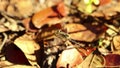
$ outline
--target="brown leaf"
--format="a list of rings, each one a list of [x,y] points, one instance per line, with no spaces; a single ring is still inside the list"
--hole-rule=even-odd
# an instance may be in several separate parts
[[[24,35],[20,37],[15,40],[14,43],[26,54],[34,54],[34,51],[40,49],[40,46],[33,40]]]
[[[45,25],[51,25],[56,24],[61,22],[59,17],[66,16],[67,15],[66,11],[67,11],[65,8],[65,6],[63,2],[59,3],[57,3],[59,4],[52,7],[49,7],[38,12],[33,15],[32,20],[33,23],[35,27],[40,28]],[[51,19],[51,17],[52,17],[52,18]]]
[[[3,27],[5,26],[0,25],[0,32],[4,32],[9,30],[10,29]]]
[[[53,34],[54,35],[56,30],[63,28],[62,27],[61,23],[57,23],[59,24],[53,25],[50,27],[44,29],[39,33],[38,33],[36,37],[36,41],[39,41],[48,39],[53,38]]]
[[[95,40],[96,36],[96,34],[95,34],[89,30],[86,30],[88,29],[84,26],[80,24],[66,24],[65,27],[66,28],[68,33],[69,33],[70,38],[75,40],[82,41],[90,42],[94,40]]]
[[[13,65],[14,64],[8,61],[0,61],[0,67],[9,66],[9,65]]]
[[[35,27],[39,28],[46,24],[48,24],[48,22],[49,20],[46,21],[46,18],[51,15],[56,15],[56,14],[52,9],[50,6],[49,8],[47,8],[38,12],[37,14],[36,12],[32,18],[32,21]],[[44,22],[43,23],[43,21],[44,21]]]
[[[116,54],[108,54],[110,55],[106,55],[105,58],[105,65],[108,66],[113,66],[117,67],[118,66],[119,68],[120,64],[120,55]]]
[[[117,14],[117,12],[120,12],[120,9],[118,9],[120,5],[120,2],[116,0],[100,0],[101,2],[101,6],[98,7],[96,12],[94,12],[93,11],[92,16],[100,17],[104,17],[104,16],[108,18],[110,17],[108,16],[112,16]]]
[[[112,2],[112,0],[98,0],[100,1],[100,5],[104,5],[108,4]]]
[[[120,50],[120,36],[118,35],[119,36],[115,36],[113,39],[114,48],[117,50]]]
[[[8,44],[5,48],[5,56],[6,60],[10,62],[15,64],[19,64],[30,65],[30,63],[29,62],[25,56],[25,55],[15,44],[11,43],[12,44]],[[10,65],[8,64],[4,63],[7,65]]]
[[[37,64],[36,60],[36,56],[31,54],[35,54],[35,51],[40,49],[40,46],[33,40],[27,36],[25,35],[24,35],[20,37],[15,40],[14,42],[16,45],[18,47],[23,51],[28,60],[31,64],[32,65]]]
[[[89,68],[89,66],[93,57],[93,54],[91,54],[87,57],[86,58],[81,64],[80,64],[75,67],[77,68]]]
[[[96,34],[92,33],[92,32],[88,30],[86,31],[80,32],[69,34],[70,38],[75,40],[82,41],[91,42],[95,40],[96,36]]]
[[[66,24],[65,27],[66,28],[68,33],[76,32],[83,31],[87,29],[86,27],[80,24],[77,24],[73,23],[71,24]]]
[[[68,8],[65,6],[64,2],[60,2],[59,4],[58,2],[58,6],[57,9],[59,13],[63,16],[68,16],[66,15],[70,12],[68,12]]]
[[[36,68],[36,66],[25,65],[15,64],[14,64],[8,61],[1,61],[0,64],[0,68]]]
[[[63,67],[68,68],[66,67],[71,68],[72,66],[72,68],[79,64],[83,61],[82,55],[74,48],[66,50],[64,50],[60,56],[57,62],[57,66],[56,64],[57,68]],[[70,47],[71,47],[71,46],[70,45]]]
[[[8,1],[9,0],[3,0],[5,1],[0,1],[0,7],[1,5],[0,11],[2,11],[6,13],[8,15],[14,17],[21,18],[25,18],[30,16],[37,10],[35,9],[39,6],[37,6],[38,2],[37,0],[19,0],[21,1],[16,0],[12,0]]]
[[[103,67],[104,59],[101,55],[95,55],[92,53],[88,56],[87,56],[83,62],[77,66],[75,67],[78,68],[90,68]]]
[[[103,56],[101,55],[94,55],[90,64],[90,68],[103,67],[104,65],[105,60]],[[86,62],[87,62],[87,61],[86,60]]]
[[[22,65],[14,65],[6,67],[1,67],[4,68],[36,68],[36,66],[32,66]]]
[[[31,18],[26,18],[22,20],[22,22],[25,27],[27,31],[36,32],[37,32],[37,30],[33,25],[31,22]]]
[[[36,68],[36,66],[25,65],[15,64],[14,64],[8,61],[1,61],[0,64],[0,68]]]
[[[5,11],[6,6],[7,8],[8,1],[6,0],[2,1],[0,1],[0,12],[3,11]]]

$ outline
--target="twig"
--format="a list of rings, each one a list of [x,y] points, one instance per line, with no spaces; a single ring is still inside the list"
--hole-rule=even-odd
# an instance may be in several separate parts
[[[1,45],[0,46],[0,54],[1,52],[3,47],[7,39],[8,38],[6,33],[3,33],[4,39]]]
[[[120,66],[96,66],[96,68],[119,68]]]
[[[117,33],[119,33],[119,30],[106,23],[104,25],[106,26]]]
[[[12,26],[8,26],[10,27],[7,26],[7,27],[13,31],[18,31],[18,29],[17,22],[13,19],[6,15],[4,14],[6,13],[0,13],[7,19],[8,23],[9,21]]]

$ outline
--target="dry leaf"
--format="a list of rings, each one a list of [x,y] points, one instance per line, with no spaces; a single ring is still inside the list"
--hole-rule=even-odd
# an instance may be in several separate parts
[[[19,12],[21,16],[25,17],[30,16],[33,12],[34,11],[34,7],[33,2],[35,1],[29,0],[20,0],[20,2],[17,2],[15,6]]]
[[[87,28],[81,24],[66,24],[65,27],[66,28],[68,33],[69,33],[69,37],[72,39],[80,41],[92,42],[91,41],[95,40],[96,36],[96,34],[95,34],[89,30],[87,30]]]
[[[87,29],[86,27],[81,24],[78,24],[72,23],[70,24],[66,24],[65,27],[66,28],[68,33],[77,32],[83,31]]]
[[[8,1],[6,0],[0,0],[0,12],[5,11],[6,6],[7,8]]]
[[[117,14],[117,12],[120,12],[120,9],[118,9],[120,5],[120,2],[116,0],[101,0],[101,6],[100,6],[96,9],[97,11],[92,13],[92,16],[101,17],[105,17],[103,16],[107,17],[112,16]],[[103,3],[103,4],[102,5],[102,3]]]
[[[31,18],[26,18],[22,20],[22,22],[26,29],[26,31],[37,32],[37,30],[33,25],[31,22]]]
[[[69,34],[70,38],[75,40],[82,41],[91,42],[95,40],[96,36],[96,34],[92,33],[92,32],[88,30],[86,31],[85,31],[74,33]]]
[[[8,61],[0,61],[0,68],[6,66],[12,65],[14,64]]]
[[[19,31],[18,24],[17,26],[17,21],[15,19],[11,18],[4,13],[0,13],[4,16],[5,19],[6,17],[7,22],[3,23],[3,25],[13,31]]]
[[[27,36],[25,35],[24,35],[20,37],[15,40],[14,42],[16,45],[18,47],[23,51],[28,60],[31,64],[32,65],[33,65],[37,64],[36,60],[36,56],[31,54],[35,54],[35,51],[40,49],[40,46],[33,40]]]
[[[73,48],[72,49],[64,50],[60,56],[57,62],[57,66],[56,64],[57,68],[63,67],[68,68],[66,67],[70,68],[72,67],[72,68],[81,63],[83,60],[82,56],[77,49]],[[70,45],[70,47],[71,47],[71,46]]]
[[[28,60],[25,56],[25,55],[15,44],[11,43],[12,44],[8,44],[5,48],[5,56],[6,60],[10,62],[15,64],[19,64],[30,65],[30,64]],[[5,64],[8,65],[10,64]]]
[[[90,68],[103,67],[104,65],[105,60],[103,56],[99,55],[94,55],[90,64]],[[87,62],[87,61],[86,60],[86,62]]]
[[[0,25],[0,32],[4,32],[9,30],[10,29],[3,27],[5,26]]]
[[[92,52],[89,56],[87,56],[85,60],[80,64],[75,67],[77,68],[89,68],[89,66],[94,55],[93,54]]]
[[[1,67],[4,68],[36,68],[36,66],[32,66],[22,65],[14,65],[6,67]]]
[[[0,68],[36,68],[36,66],[24,65],[14,64],[8,61],[1,61],[0,64]]]
[[[120,36],[118,35],[119,36],[115,36],[113,39],[114,48],[117,50],[120,50]]]
[[[36,0],[18,0],[20,1],[16,0],[12,0],[8,1],[9,0],[3,0],[5,1],[2,0],[0,3],[1,9],[0,7],[0,11],[2,11],[6,13],[8,15],[14,17],[21,18],[25,18],[32,15],[33,13],[37,11],[36,7],[37,8],[38,7],[37,3],[38,5],[38,1]]]
[[[104,59],[101,55],[94,55],[92,52],[90,55],[86,57],[86,58],[82,63],[75,67],[78,68],[90,68],[103,67]]]
[[[50,27],[44,29],[39,33],[38,33],[36,37],[36,41],[47,40],[45,39],[55,38],[53,36],[55,33],[55,31],[61,29],[62,27],[61,23],[57,23],[59,24],[53,25]]]
[[[64,2],[59,2],[61,3],[58,3],[57,11],[63,16],[68,16],[66,15],[70,12],[68,12],[68,8],[65,6]]]
[[[79,51],[81,51],[82,56],[89,56],[89,54],[91,54],[94,50],[95,52],[96,48],[90,47],[87,48],[86,46],[86,49],[80,48],[79,47]]]
[[[46,20],[47,17],[52,15],[56,15],[56,14],[52,9],[50,6],[49,8],[47,8],[38,12],[39,13],[35,13],[32,19],[32,21],[35,27],[39,28],[46,24],[48,24],[48,21],[44,22],[41,21]]]
[[[100,5],[104,5],[109,4],[113,1],[111,0],[98,0],[100,1]]]
[[[20,37],[15,40],[14,43],[26,54],[34,54],[34,51],[40,49],[39,43],[38,45],[34,40],[30,39],[24,35]]]
[[[105,66],[113,66],[118,67],[116,66],[120,67],[120,55],[116,54],[108,54],[110,55],[106,55],[105,58]]]
[[[59,3],[59,4],[52,7],[49,7],[38,12],[33,15],[32,20],[33,23],[35,27],[40,28],[45,25],[51,25],[56,24],[61,22],[59,17],[66,16],[67,15],[66,11],[67,11],[65,8],[65,6],[63,2]],[[52,17],[52,18],[51,19],[51,17]]]

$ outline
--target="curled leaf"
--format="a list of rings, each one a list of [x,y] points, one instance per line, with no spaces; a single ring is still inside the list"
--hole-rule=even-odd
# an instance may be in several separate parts
[[[37,32],[37,30],[33,25],[31,22],[31,18],[25,18],[27,19],[23,19],[22,22],[26,29],[26,31]]]
[[[59,17],[66,16],[67,15],[66,11],[67,11],[65,8],[65,6],[63,2],[59,3],[59,4],[52,7],[49,7],[38,12],[33,15],[32,20],[33,23],[35,27],[40,28],[45,25],[51,25],[56,24],[61,22]]]
[[[41,49],[40,48],[40,47],[35,41],[24,36],[17,38],[14,42],[17,46],[18,47],[26,54],[34,54],[35,50]]]
[[[37,64],[36,60],[36,56],[34,55],[36,50],[39,50],[40,48],[39,44],[38,44],[33,40],[28,37],[29,36],[24,35],[20,37],[15,40],[14,42],[18,48],[20,48],[24,53],[26,57],[30,63],[32,65],[33,65]]]
[[[66,67],[70,68],[69,67],[71,68],[72,66],[72,68],[81,63],[83,60],[82,56],[79,52],[79,50],[78,52],[75,48],[71,48],[73,49],[64,50],[60,56],[57,62],[57,66],[56,64],[57,68],[63,67],[68,68]]]

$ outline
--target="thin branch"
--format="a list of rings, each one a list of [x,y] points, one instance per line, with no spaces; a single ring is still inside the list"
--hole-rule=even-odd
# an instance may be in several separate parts
[[[3,33],[4,38],[2,44],[0,46],[0,54],[1,52],[3,47],[7,39],[8,38],[6,33]]]

